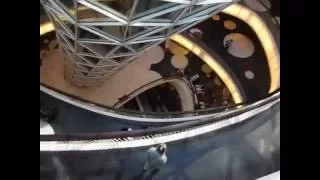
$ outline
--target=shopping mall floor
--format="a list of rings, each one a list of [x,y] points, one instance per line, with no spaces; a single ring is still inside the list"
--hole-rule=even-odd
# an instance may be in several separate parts
[[[213,180],[211,179],[239,180],[256,179],[276,171],[280,170],[280,102],[268,110],[256,116],[249,119],[242,124],[219,132],[213,132],[194,138],[176,142],[167,143],[168,150],[167,152],[168,162],[153,179],[158,180]],[[145,152],[150,147],[142,147],[140,148],[100,151],[57,152],[40,152],[41,178],[49,177],[54,178],[57,174],[61,177],[80,180],[84,179],[97,180],[103,179],[114,180],[131,180],[140,179],[139,174],[143,168],[145,160]]]

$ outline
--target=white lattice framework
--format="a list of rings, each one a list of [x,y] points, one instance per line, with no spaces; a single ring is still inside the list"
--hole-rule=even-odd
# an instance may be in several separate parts
[[[137,57],[141,53],[149,48],[162,42],[172,35],[193,26],[219,12],[233,2],[230,0],[40,0],[50,20],[54,25],[60,48],[64,57],[65,67],[65,77],[76,85],[83,87],[98,84],[123,68]]]

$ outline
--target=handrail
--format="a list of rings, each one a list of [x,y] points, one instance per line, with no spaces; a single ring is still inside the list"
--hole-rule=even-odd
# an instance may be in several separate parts
[[[171,76],[169,77],[165,77],[159,78],[146,84],[142,86],[141,86],[128,94],[125,95],[126,98],[124,99],[122,99],[117,102],[112,106],[113,108],[117,106],[118,104],[123,102],[124,101],[128,98],[131,97],[132,94],[134,94],[144,88],[150,85],[151,84],[164,80],[164,81],[169,80],[179,79],[185,81],[185,82],[189,87],[192,90],[194,90],[194,87],[191,86],[189,81],[185,78],[181,76]]]
[[[93,140],[113,138],[122,138],[129,137],[146,136],[155,135],[160,133],[163,134],[178,131],[182,129],[187,129],[212,123],[216,122],[242,114],[251,110],[255,109],[272,102],[278,101],[280,98],[280,91],[264,99],[246,106],[240,109],[236,109],[229,112],[219,117],[213,118],[206,118],[201,120],[195,121],[185,122],[168,126],[161,127],[142,130],[126,131],[127,132],[119,131],[115,132],[97,133],[79,133],[67,134],[45,135],[40,135],[40,141],[62,141],[85,140]]]
[[[113,108],[113,107],[105,105],[88,100],[84,99],[79,96],[78,96],[71,94],[65,92],[50,86],[40,82],[40,86],[42,86],[53,91],[55,91],[72,99],[76,99],[82,103],[87,104],[87,106],[92,105],[99,107],[103,109],[107,112],[110,111],[117,114],[122,115],[133,116],[138,117],[145,118],[149,116],[153,118],[168,118],[173,117],[176,115],[181,115],[177,117],[185,116],[189,114],[195,115],[208,114],[223,112],[227,109],[232,109],[236,108],[241,105],[245,105],[250,104],[256,102],[254,101],[246,101],[241,103],[230,105],[228,105],[217,107],[205,109],[201,109],[193,111],[175,112],[145,112],[141,113],[140,111]],[[278,90],[262,98],[270,97],[269,96],[281,90],[279,88]]]
[[[243,113],[239,115],[219,121],[204,125],[192,127],[175,131],[147,135],[143,136],[115,138],[94,139],[90,140],[80,140],[52,141],[40,141],[40,151],[47,151],[45,152],[54,151],[94,151],[101,150],[122,149],[127,148],[148,147],[153,146],[160,143],[170,143],[185,140],[199,136],[207,135],[208,133],[217,135],[232,129],[236,130],[239,128],[246,127],[252,130],[260,126],[264,122],[268,121],[269,118],[265,117],[269,115],[274,116],[273,112],[279,112],[280,104],[280,98],[262,106]]]

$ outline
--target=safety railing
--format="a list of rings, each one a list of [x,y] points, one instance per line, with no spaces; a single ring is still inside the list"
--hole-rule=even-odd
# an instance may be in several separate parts
[[[216,122],[233,117],[235,117],[242,114],[252,110],[257,109],[269,103],[275,102],[280,100],[280,91],[278,91],[268,96],[268,97],[254,103],[249,104],[239,109],[228,111],[219,117],[211,117],[200,119],[197,121],[193,121],[181,123],[173,125],[156,128],[152,128],[143,130],[127,131],[128,132],[121,131],[117,132],[95,133],[77,133],[69,134],[47,135],[41,135],[39,139],[45,141],[66,140],[90,140],[97,139],[112,138],[116,137],[118,138],[131,137],[142,136],[161,133],[167,133],[181,130],[182,129],[188,129],[194,127],[206,125],[211,123]]]
[[[171,76],[169,77],[163,77],[150,82],[140,87],[129,93],[124,95],[122,99],[121,97],[118,102],[113,105],[112,107],[116,107],[119,103],[120,104],[128,99],[130,99],[134,97],[132,96],[136,94],[140,91],[146,87],[151,86],[149,85],[154,84],[158,82],[164,82],[177,79],[184,81],[186,85],[190,88],[191,91],[195,92],[195,88],[185,77],[179,76]],[[195,102],[195,99],[192,100]]]
[[[94,134],[76,134],[54,135],[40,135],[40,151],[91,151],[113,149],[131,148],[147,146],[151,146],[160,143],[165,143],[177,141],[195,137],[208,133],[217,132],[223,132],[228,129],[241,126],[244,123],[251,122],[257,125],[254,121],[253,117],[264,117],[271,113],[278,112],[280,103],[280,91],[268,98],[247,106],[245,108],[239,109],[219,118],[210,118],[197,121],[182,123],[165,127],[123,132],[98,133]]]
[[[192,111],[176,112],[142,112],[131,110],[119,109],[108,106],[87,100],[75,95],[67,93],[47,85],[40,83],[40,90],[44,92],[61,100],[87,110],[108,116],[124,120],[129,120],[142,122],[167,123],[171,123],[169,124],[180,122],[188,121],[193,120],[197,120],[208,117],[219,116],[227,110],[231,110],[235,109],[241,105],[245,105],[253,103],[253,101],[247,101],[242,103],[217,107]]]

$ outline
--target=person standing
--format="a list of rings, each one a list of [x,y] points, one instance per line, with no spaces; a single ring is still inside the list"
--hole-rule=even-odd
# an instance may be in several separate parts
[[[146,178],[141,178],[148,180],[153,178],[159,171],[161,167],[167,163],[167,158],[166,154],[167,148],[166,144],[163,143],[156,146],[157,147],[152,147],[147,150],[146,155],[146,161],[144,165],[143,172],[143,176],[141,176]]]
[[[228,48],[232,45],[230,44],[234,41],[231,39],[230,40],[226,40],[225,45],[225,49],[228,50]]]

